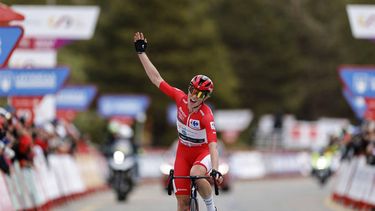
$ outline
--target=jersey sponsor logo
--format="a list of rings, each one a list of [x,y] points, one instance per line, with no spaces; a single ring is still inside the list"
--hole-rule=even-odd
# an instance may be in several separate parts
[[[189,146],[196,146],[201,145],[205,143],[207,143],[206,137],[207,137],[206,133],[206,129],[196,129],[192,128],[187,125],[186,125],[180,121],[176,121],[177,125],[178,135],[180,140],[182,144]]]
[[[215,127],[215,126],[214,122],[210,122],[210,126],[212,130],[216,130]]]
[[[200,124],[199,120],[196,120],[190,119],[189,124],[190,127],[194,129],[200,129]]]
[[[183,136],[186,136],[187,134],[187,132],[185,128],[182,128],[181,132]]]

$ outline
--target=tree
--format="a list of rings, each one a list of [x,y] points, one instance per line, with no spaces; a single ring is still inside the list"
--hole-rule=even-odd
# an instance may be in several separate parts
[[[172,102],[152,85],[149,81],[135,53],[132,39],[135,31],[143,31],[149,40],[148,55],[160,72],[163,78],[171,84],[185,91],[191,78],[196,74],[205,74],[211,77],[216,85],[213,98],[213,102],[220,108],[235,105],[236,101],[235,91],[236,85],[236,78],[228,61],[228,57],[216,29],[215,21],[210,15],[210,2],[192,1],[175,1],[174,3],[154,0],[126,1],[100,2],[101,13],[97,28],[93,39],[85,43],[79,43],[69,47],[69,50],[65,52],[73,62],[76,57],[83,60],[82,68],[86,74],[87,81],[98,85],[101,93],[128,93],[149,94],[152,100],[150,112],[153,123],[153,128],[155,144],[172,141],[172,133],[166,134],[166,116],[165,112],[167,105]]]
[[[254,109],[257,114],[272,112],[281,107],[288,112],[295,114],[304,119],[313,119],[324,115],[329,116],[353,116],[343,98],[341,92],[341,87],[336,70],[338,66],[344,63],[351,63],[360,64],[371,63],[375,53],[374,47],[363,41],[353,40],[347,19],[345,7],[346,2],[339,0],[325,2],[293,0],[287,2],[283,1],[259,0],[252,1],[240,0],[223,1],[218,5],[216,15],[219,25],[220,32],[224,41],[230,50],[231,59],[241,84],[240,89],[243,94],[241,104]]]

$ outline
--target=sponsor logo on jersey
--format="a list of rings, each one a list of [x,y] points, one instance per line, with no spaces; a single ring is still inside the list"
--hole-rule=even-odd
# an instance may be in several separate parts
[[[215,126],[214,122],[210,122],[210,126],[212,130],[216,130],[215,127]]]
[[[189,122],[189,126],[194,129],[200,129],[200,124],[199,120],[195,120],[191,119]]]
[[[186,128],[182,128],[181,134],[182,133],[185,137],[187,134]]]

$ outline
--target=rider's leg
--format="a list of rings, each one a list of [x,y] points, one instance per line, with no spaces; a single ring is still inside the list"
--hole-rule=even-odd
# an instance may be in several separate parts
[[[178,211],[188,211],[189,209],[190,195],[190,180],[186,179],[174,179],[173,181],[173,185],[177,201],[177,203]],[[189,159],[185,156],[189,154],[187,153],[183,150],[181,150],[179,145],[176,153],[176,157],[174,167],[174,175],[177,176],[185,176],[189,175],[191,167],[189,163]]]
[[[213,199],[211,186],[209,182],[205,179],[200,179],[196,181],[198,187],[198,191],[205,203],[207,208],[207,211],[216,211]],[[202,176],[206,175],[207,170],[206,169],[204,166],[197,164],[199,165],[195,165],[191,168],[190,175],[193,176]]]
[[[178,207],[178,211],[189,211],[189,203],[190,199],[189,195],[176,195]]]
[[[212,192],[210,183],[205,179],[200,179],[196,181],[198,187],[198,191],[203,198],[206,198],[213,194],[212,193]],[[206,168],[201,165],[195,165],[191,168],[190,175],[193,176],[205,176],[207,171]]]

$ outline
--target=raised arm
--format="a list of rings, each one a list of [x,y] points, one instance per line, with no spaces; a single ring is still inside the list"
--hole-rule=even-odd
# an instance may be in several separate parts
[[[134,42],[136,50],[138,54],[138,56],[142,64],[147,75],[151,81],[155,86],[159,87],[162,81],[164,81],[163,79],[156,68],[152,63],[148,57],[145,52],[147,45],[147,40],[144,36],[143,33],[137,32],[134,36]]]

